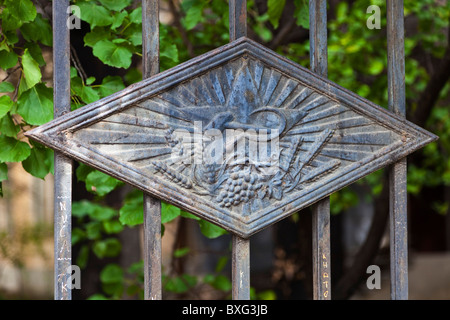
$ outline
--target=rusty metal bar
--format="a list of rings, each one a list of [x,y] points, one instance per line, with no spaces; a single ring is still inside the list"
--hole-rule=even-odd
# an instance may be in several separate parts
[[[144,197],[144,298],[147,300],[162,300],[161,264],[161,202],[157,199],[145,194]]]
[[[67,282],[71,276],[71,215],[72,193],[72,160],[64,156],[60,152],[55,152],[54,175],[54,300],[71,300],[71,289]],[[53,52],[54,70],[53,74],[54,96],[54,117],[56,118],[70,112],[70,31],[66,24],[68,17],[69,0],[53,1]]]
[[[250,240],[234,235],[232,237],[232,300],[250,300]],[[247,35],[247,0],[229,0],[229,23],[230,41],[233,41],[239,38]]]
[[[147,300],[162,300],[161,263],[161,202],[147,194],[144,194],[144,298]],[[159,0],[142,0],[142,25],[143,43],[142,47],[143,61],[143,79],[148,78],[159,73]]]
[[[250,300],[250,240],[241,238],[237,236],[233,236],[232,239],[232,300]]]
[[[316,300],[331,300],[330,247],[330,202],[329,197],[320,201],[312,206],[312,231],[313,237],[312,241],[313,251],[313,298]],[[309,4],[310,16],[310,65],[312,71],[324,77],[327,77],[327,59],[327,0],[310,0]]]
[[[240,37],[247,35],[247,0],[229,0],[229,25],[230,41],[236,40]]]
[[[391,299],[396,300],[404,300],[408,299],[408,251],[407,228],[407,164],[406,157],[389,167],[390,192],[390,253]],[[388,89],[389,95],[388,102],[389,110],[402,117],[406,117],[405,80],[404,28],[404,13],[403,0],[387,0],[387,33],[388,55]]]
[[[313,250],[313,296],[314,300],[331,300],[331,283],[330,260],[330,204],[329,197],[320,201],[312,206],[313,213],[312,220],[313,242],[312,240]]]

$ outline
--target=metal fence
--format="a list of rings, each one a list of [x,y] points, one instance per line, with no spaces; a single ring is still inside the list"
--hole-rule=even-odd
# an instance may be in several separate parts
[[[55,299],[71,299],[71,291],[66,285],[71,264],[71,212],[72,160],[60,152],[56,152],[55,156],[54,223],[55,283]],[[408,278],[406,192],[406,159],[390,165],[390,230],[391,246],[391,299],[408,299]],[[389,109],[401,117],[405,117],[405,87],[403,5],[403,0],[387,0],[388,77],[389,81]],[[69,29],[65,27],[68,15],[69,0],[53,1],[54,62],[54,117],[58,118],[70,112],[70,48]],[[330,225],[330,200],[326,197],[313,205],[313,266],[314,300],[331,300]],[[161,271],[161,202],[150,195],[145,195],[144,203],[145,287],[145,299],[162,299]],[[327,0],[310,0],[310,54],[311,70],[316,74],[325,78],[327,74]],[[143,78],[148,78],[159,73],[159,0],[142,0],[143,27]],[[250,299],[250,239],[233,234],[232,247],[232,299]],[[247,25],[246,0],[229,0],[230,40],[234,40],[247,35]]]

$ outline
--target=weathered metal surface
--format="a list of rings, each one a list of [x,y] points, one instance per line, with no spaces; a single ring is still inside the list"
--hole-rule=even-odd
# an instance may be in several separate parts
[[[144,193],[144,298],[148,300],[158,300],[162,299],[162,274],[161,229],[161,201],[145,193]],[[159,0],[142,0],[142,8],[143,64],[143,79],[151,77],[159,72]]]
[[[313,298],[316,300],[331,300],[331,287],[330,230],[330,199],[328,197],[321,200],[316,204],[312,206],[312,228],[313,268]],[[328,70],[327,51],[327,0],[309,0],[310,16],[310,63],[312,71],[323,77],[327,77]]]
[[[235,300],[250,300],[250,239],[244,239],[238,236],[232,236],[232,299]]]
[[[230,40],[232,41],[244,36],[247,36],[247,0],[229,0],[229,26]]]
[[[231,43],[129,87],[116,94],[84,107],[29,132],[28,136],[72,157],[133,185],[156,197],[171,203],[221,226],[235,234],[246,238],[265,227],[310,205],[366,175],[398,160],[435,139],[434,135],[259,45],[244,36]],[[268,148],[270,156],[259,162],[253,155],[249,144],[264,140],[278,143],[279,149],[269,144]],[[246,129],[246,136],[232,130],[233,137],[247,147],[235,149],[235,143],[227,144],[227,130]],[[221,163],[207,162],[214,156],[211,150],[213,140],[220,159]],[[233,149],[236,154],[237,158],[227,157]],[[250,135],[252,129],[260,135]]]
[[[146,195],[144,198],[144,298],[147,300],[162,300],[162,272],[161,268],[162,264],[161,239],[161,202],[157,199]]]
[[[71,300],[71,289],[68,283],[71,277],[70,266],[72,265],[71,260],[71,215],[72,193],[72,160],[66,157],[59,152],[55,152],[54,175],[54,298],[57,300]],[[65,26],[68,18],[67,8],[70,6],[68,0],[53,1],[53,48],[54,70],[53,76],[54,90],[54,117],[56,118],[70,112],[70,38],[69,29]]]
[[[250,240],[243,239],[238,235],[232,235],[232,300],[250,300]],[[247,35],[247,0],[229,0],[229,14],[230,36],[230,41],[233,41],[239,38]]]
[[[389,168],[390,190],[390,260],[391,270],[390,274],[391,284],[391,299],[400,300],[404,300],[408,299],[408,252],[407,229],[407,160],[404,158],[394,164]],[[405,84],[405,66],[404,43],[404,13],[403,0],[387,0],[387,26],[388,58],[388,100],[389,110],[401,117],[405,117],[406,111]]]

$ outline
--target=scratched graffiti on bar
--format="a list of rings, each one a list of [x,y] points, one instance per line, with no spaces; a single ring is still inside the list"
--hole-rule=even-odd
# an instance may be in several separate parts
[[[248,39],[243,37],[231,43],[129,87],[114,95],[79,109],[27,133],[29,137],[143,190],[151,195],[175,205],[219,225],[233,233],[244,238],[348,185],[360,178],[405,156],[435,139],[434,135],[294,63]],[[213,162],[206,159],[217,156]]]

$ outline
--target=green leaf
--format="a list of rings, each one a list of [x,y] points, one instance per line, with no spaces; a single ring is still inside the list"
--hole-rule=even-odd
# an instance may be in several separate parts
[[[98,27],[93,30],[85,35],[84,37],[84,41],[85,45],[92,47],[98,42],[100,41],[111,37],[111,31],[106,28],[98,28]]]
[[[86,231],[86,235],[88,239],[92,240],[96,240],[100,239],[102,235],[101,232],[102,228],[102,224],[98,221],[94,221],[90,222],[85,225]]]
[[[93,220],[100,221],[107,221],[112,218],[118,215],[118,213],[115,209],[105,206],[86,200],[78,201],[72,204],[72,214],[77,217],[81,218],[87,215]]]
[[[107,294],[111,296],[112,296],[112,298],[116,299],[120,298],[124,290],[124,288],[123,283],[117,283],[107,284],[103,283],[102,286],[102,290]]]
[[[222,256],[219,260],[216,265],[215,270],[216,273],[220,273],[224,268],[227,264],[229,259],[227,256]]]
[[[123,34],[124,36],[132,45],[137,46],[141,46],[142,44],[142,26],[139,24],[133,24],[127,28]]]
[[[119,91],[124,89],[125,87],[121,78],[122,77],[116,76],[108,76],[104,78],[100,87],[100,92],[103,98],[111,95]]]
[[[199,221],[200,219],[200,218],[190,213],[183,210],[182,211],[181,209],[180,214],[182,217],[191,219]]]
[[[269,17],[269,21],[270,21],[274,28],[278,28],[280,18],[283,12],[285,6],[286,0],[268,0],[267,4],[268,6],[268,10],[267,12]]]
[[[195,277],[185,274],[184,275],[175,277],[169,279],[165,285],[165,289],[168,291],[176,293],[183,293],[187,291],[196,284],[197,281]]]
[[[98,294],[94,294],[87,298],[87,300],[109,300],[105,295],[97,293]]]
[[[307,0],[294,0],[295,9],[294,12],[294,16],[296,19],[296,25],[301,26],[306,29],[309,29],[309,4]]]
[[[39,65],[41,67],[46,65],[46,63],[43,57],[41,47],[39,44],[31,42],[27,42],[24,47],[29,50],[30,53],[33,58]]]
[[[175,63],[178,63],[179,59],[178,54],[178,50],[175,44],[169,44],[171,45],[166,45],[162,47],[162,49],[160,53],[160,57],[162,58],[166,58],[170,60]]]
[[[21,20],[16,17],[12,15],[10,8],[6,7],[2,11],[1,15],[2,21],[2,30],[6,38],[11,37],[15,37],[17,38],[16,30],[20,28],[20,27],[23,23]]]
[[[109,10],[102,6],[97,5],[92,2],[87,2],[83,3],[76,4],[80,7],[80,19],[90,24],[92,30],[97,26],[107,26],[113,24],[114,20]]]
[[[129,15],[130,22],[137,24],[141,24],[142,22],[142,7],[137,7],[139,8],[134,9]]]
[[[112,25],[111,24],[111,29],[115,30],[116,29],[121,26],[123,22],[128,15],[129,14],[125,11],[121,11],[123,12],[116,13],[114,16],[114,21]]]
[[[172,205],[168,204],[164,202],[161,202],[161,223],[167,223],[171,221],[180,215],[181,211],[180,209]]]
[[[88,245],[82,245],[78,254],[76,262],[78,266],[82,269],[84,269],[87,265],[90,250]]]
[[[80,98],[87,104],[92,103],[100,99],[100,97],[97,91],[93,88],[89,86],[83,86]]]
[[[7,114],[10,111],[12,106],[13,106],[13,102],[10,98],[9,96],[5,95],[0,97],[0,118],[1,118]]]
[[[19,97],[26,91],[30,89],[30,88],[27,84],[26,80],[25,80],[23,72],[22,73],[19,83],[18,94]]]
[[[89,215],[95,210],[94,205],[95,204],[90,201],[86,200],[81,200],[83,201],[77,201],[72,203],[72,215],[76,217],[81,218],[87,215]]]
[[[7,163],[0,163],[0,182],[4,181],[8,179],[8,168],[6,164]]]
[[[95,193],[100,196],[103,196],[115,189],[115,188],[121,184],[120,181],[104,173],[96,170],[88,174],[86,178],[86,189],[91,192]]]
[[[96,78],[94,77],[90,77],[86,79],[86,85],[90,85],[96,81]]]
[[[379,75],[384,69],[384,65],[383,61],[375,59],[374,59],[370,61],[369,68],[368,67],[369,74],[374,75]]]
[[[119,220],[123,225],[132,226],[138,225],[143,223],[143,196],[142,192],[136,191],[129,194],[125,199],[124,205],[122,207],[119,212],[120,216]]]
[[[17,135],[20,131],[20,126],[16,125],[13,120],[9,112],[7,115],[0,119],[0,126],[2,135],[4,135],[10,137],[17,137]]]
[[[211,239],[216,238],[222,235],[227,234],[227,231],[220,227],[207,221],[202,219],[198,222],[201,230],[202,234]]]
[[[100,279],[102,283],[110,284],[115,283],[120,283],[123,281],[124,277],[122,268],[119,265],[115,264],[108,264],[100,273]]]
[[[188,254],[190,250],[190,248],[188,247],[184,247],[182,248],[176,249],[174,252],[174,256],[175,258],[179,258],[184,256]]]
[[[88,174],[94,171],[95,169],[82,163],[79,163],[79,165],[77,169],[76,170],[76,175],[78,180],[81,181],[85,182]]]
[[[131,64],[131,60],[133,52],[129,45],[125,43],[115,43],[109,40],[105,39],[96,43],[93,47],[93,54],[97,57],[104,63],[111,66],[119,68],[128,68]]]
[[[192,287],[196,285],[197,283],[197,277],[192,275],[187,274],[183,274],[181,277],[189,287]]]
[[[72,79],[78,76],[78,72],[76,68],[74,67],[70,67],[70,78]]]
[[[110,257],[114,257],[118,255],[120,253],[121,249],[121,244],[118,239],[114,238],[110,238],[103,240],[99,240],[95,242],[92,248],[93,252],[95,253],[97,257],[101,258]]]
[[[33,125],[40,125],[48,122],[53,119],[53,89],[46,87],[44,83],[40,83],[22,93],[19,97],[17,103],[18,106],[17,113],[20,114],[27,123]]]
[[[126,7],[130,5],[132,0],[99,0],[102,5],[111,10],[118,11],[120,11]]]
[[[118,212],[115,209],[108,207],[96,204],[94,204],[93,210],[90,214],[90,216],[93,220],[102,221],[108,221],[112,218],[116,216],[118,216]]]
[[[5,81],[0,83],[0,92],[3,93],[11,93],[15,91],[15,88],[13,84],[9,82]]]
[[[259,292],[257,295],[257,299],[260,300],[276,300],[277,298],[276,293],[272,290],[264,290],[266,291]]]
[[[88,104],[96,101],[100,99],[100,96],[96,89],[92,88],[94,87],[87,86],[83,84],[81,78],[77,76],[75,76],[71,81],[71,87],[74,92],[81,98],[81,100]]]
[[[142,73],[136,68],[130,68],[126,74],[125,73],[124,79],[128,85],[130,85],[134,83],[136,83],[142,80]]]
[[[1,52],[0,50],[0,68],[4,70],[10,69],[16,65],[18,61],[18,55],[13,51],[2,50]]]
[[[27,84],[30,89],[32,87],[41,81],[42,75],[40,70],[39,63],[34,60],[28,49],[25,49],[24,53],[22,56],[22,64],[24,76]]]
[[[86,238],[86,234],[82,229],[78,228],[73,228],[71,233],[72,245],[74,245],[78,243],[84,239]]]
[[[209,284],[213,287],[218,290],[225,291],[230,291],[232,286],[230,281],[226,276],[222,275],[212,276],[214,275],[208,275],[204,277],[204,282]]]
[[[7,1],[7,6],[10,10],[12,16],[13,16],[19,20],[26,22],[32,21],[35,19],[37,12],[35,7],[32,1],[30,0],[11,0]]]
[[[124,228],[124,227],[119,221],[115,220],[105,220],[107,221],[103,221],[103,227],[106,233],[109,234],[116,234],[121,232]]]
[[[206,4],[206,1],[200,0],[189,0],[191,1],[186,1],[182,3],[182,7],[186,13],[186,15],[183,21],[184,26],[188,31],[191,30],[202,20],[203,16],[203,10]]]
[[[52,28],[48,20],[43,18],[40,12],[33,21],[28,23],[23,24],[20,28],[22,34],[25,40],[37,42],[38,41],[47,46],[52,46]]]
[[[30,156],[31,150],[30,146],[26,143],[15,139],[10,137],[7,137],[1,134],[0,139],[0,162],[20,162],[24,160]]]
[[[51,150],[43,147],[32,147],[30,156],[25,160],[22,163],[23,168],[29,173],[37,178],[44,179],[50,171],[50,162],[49,157],[53,157]]]

